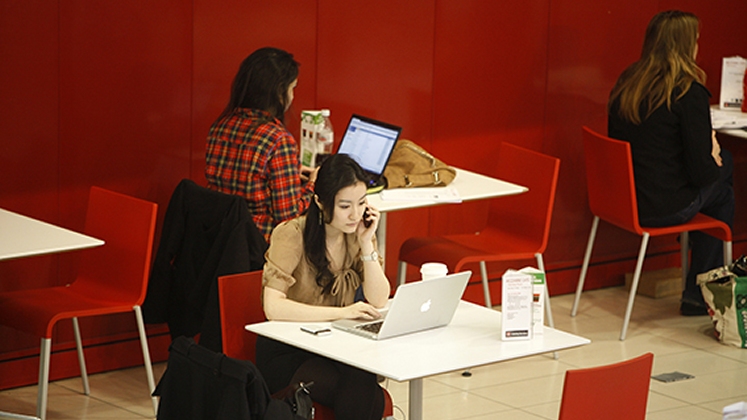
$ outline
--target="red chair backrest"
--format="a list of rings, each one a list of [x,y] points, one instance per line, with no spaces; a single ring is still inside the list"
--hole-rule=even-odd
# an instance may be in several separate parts
[[[603,418],[613,420],[617,419],[626,420],[645,419],[647,402],[650,384],[650,377],[654,355],[650,352],[636,358],[610,365],[583,369],[569,370],[566,373],[561,403],[559,420]]]
[[[133,305],[141,305],[145,298],[147,290],[157,213],[157,204],[94,186],[90,190],[84,231],[87,235],[103,240],[106,244],[82,252],[77,280],[71,285],[98,300],[110,300],[114,302],[129,302]]]
[[[639,234],[643,233],[639,225],[637,201],[630,143],[613,139],[597,133],[587,127],[583,127],[583,134],[588,198],[591,211],[596,216],[619,227]]]
[[[262,270],[218,277],[218,286],[223,353],[230,357],[256,362],[256,354],[255,345],[257,336],[244,329],[245,325],[252,323],[262,322],[266,320],[261,301],[262,283]]]
[[[536,241],[539,254],[543,253],[547,245],[558,177],[560,161],[556,158],[504,142],[500,146],[498,162],[497,178],[527,187],[527,192],[513,196],[501,197],[491,202],[488,222],[488,226],[508,234]]]

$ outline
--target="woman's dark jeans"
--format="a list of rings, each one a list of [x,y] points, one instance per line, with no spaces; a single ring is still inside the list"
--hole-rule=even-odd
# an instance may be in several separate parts
[[[671,226],[687,222],[700,212],[728,224],[731,229],[733,225],[735,203],[732,178],[733,166],[733,159],[731,153],[723,149],[721,153],[723,164],[720,170],[720,177],[716,182],[701,189],[697,197],[689,206],[674,214],[664,217],[641,220],[641,226],[656,227]],[[682,302],[700,306],[705,305],[701,291],[696,282],[696,275],[723,265],[723,244],[721,240],[699,231],[689,233],[689,238],[691,250],[690,265],[687,276],[685,288],[682,295]]]

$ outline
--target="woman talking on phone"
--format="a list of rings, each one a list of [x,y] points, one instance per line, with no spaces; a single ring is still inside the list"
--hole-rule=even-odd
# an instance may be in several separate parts
[[[375,234],[380,215],[378,211],[367,204],[366,191],[367,176],[356,162],[347,155],[338,154],[330,157],[320,167],[315,185],[315,193],[306,215],[282,223],[275,228],[266,257],[263,278],[263,307],[268,320],[301,321],[309,322],[361,318],[374,319],[381,316],[377,309],[384,307],[390,295],[390,284],[383,271],[381,258],[378,254]],[[310,393],[313,400],[333,408],[337,419],[381,419],[384,408],[384,397],[375,375],[267,338],[259,337],[257,343],[257,365],[265,378],[272,394],[293,383],[314,381]],[[356,291],[360,288],[366,301],[356,301]]]
[[[640,222],[641,226],[660,227],[684,223],[700,212],[732,225],[734,214],[734,194],[732,186],[732,158],[728,151],[721,149],[711,126],[709,103],[710,94],[704,85],[705,73],[696,63],[699,33],[699,19],[691,13],[673,10],[659,13],[653,17],[647,28],[640,59],[628,67],[619,78],[610,95],[608,122],[609,137],[630,142],[631,147]],[[695,276],[723,264],[723,249],[721,241],[702,232],[693,232],[689,235],[692,256],[680,307],[681,315],[707,315],[707,310],[701,293]]]

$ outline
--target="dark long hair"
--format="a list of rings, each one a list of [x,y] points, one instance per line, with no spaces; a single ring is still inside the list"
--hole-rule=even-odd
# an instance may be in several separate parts
[[[652,18],[647,28],[640,59],[625,70],[618,80],[610,95],[609,108],[617,100],[619,104],[618,113],[621,118],[638,125],[653,113],[656,109],[665,104],[671,109],[673,92],[677,94],[676,100],[685,95],[693,82],[705,83],[705,72],[695,63],[695,53],[699,31],[699,21],[695,14],[674,10],[659,13]]]
[[[316,270],[316,283],[323,288],[322,293],[330,293],[334,277],[330,270],[326,249],[326,236],[325,225],[331,222],[334,214],[336,196],[341,189],[354,185],[360,182],[365,184],[367,177],[365,173],[357,163],[346,154],[335,154],[326,159],[319,170],[315,184],[315,195],[326,212],[322,211],[313,199],[306,213],[306,221],[303,236],[306,257]]]
[[[258,109],[266,111],[282,122],[284,121],[284,114],[288,104],[287,92],[290,85],[298,76],[299,63],[295,61],[292,54],[280,49],[269,47],[264,47],[253,52],[242,62],[232,84],[230,99],[226,107],[218,119],[219,120],[228,115],[236,108],[243,108]]]

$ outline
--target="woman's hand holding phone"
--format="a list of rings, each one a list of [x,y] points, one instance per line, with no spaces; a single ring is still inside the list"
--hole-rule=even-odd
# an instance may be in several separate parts
[[[363,223],[366,228],[369,228],[373,222],[372,220],[369,220],[369,212],[368,207],[367,207],[363,214],[362,221],[363,219]]]
[[[368,205],[364,212],[360,223],[357,232],[360,240],[371,240],[371,239],[375,233],[380,215],[379,211],[374,208]]]

